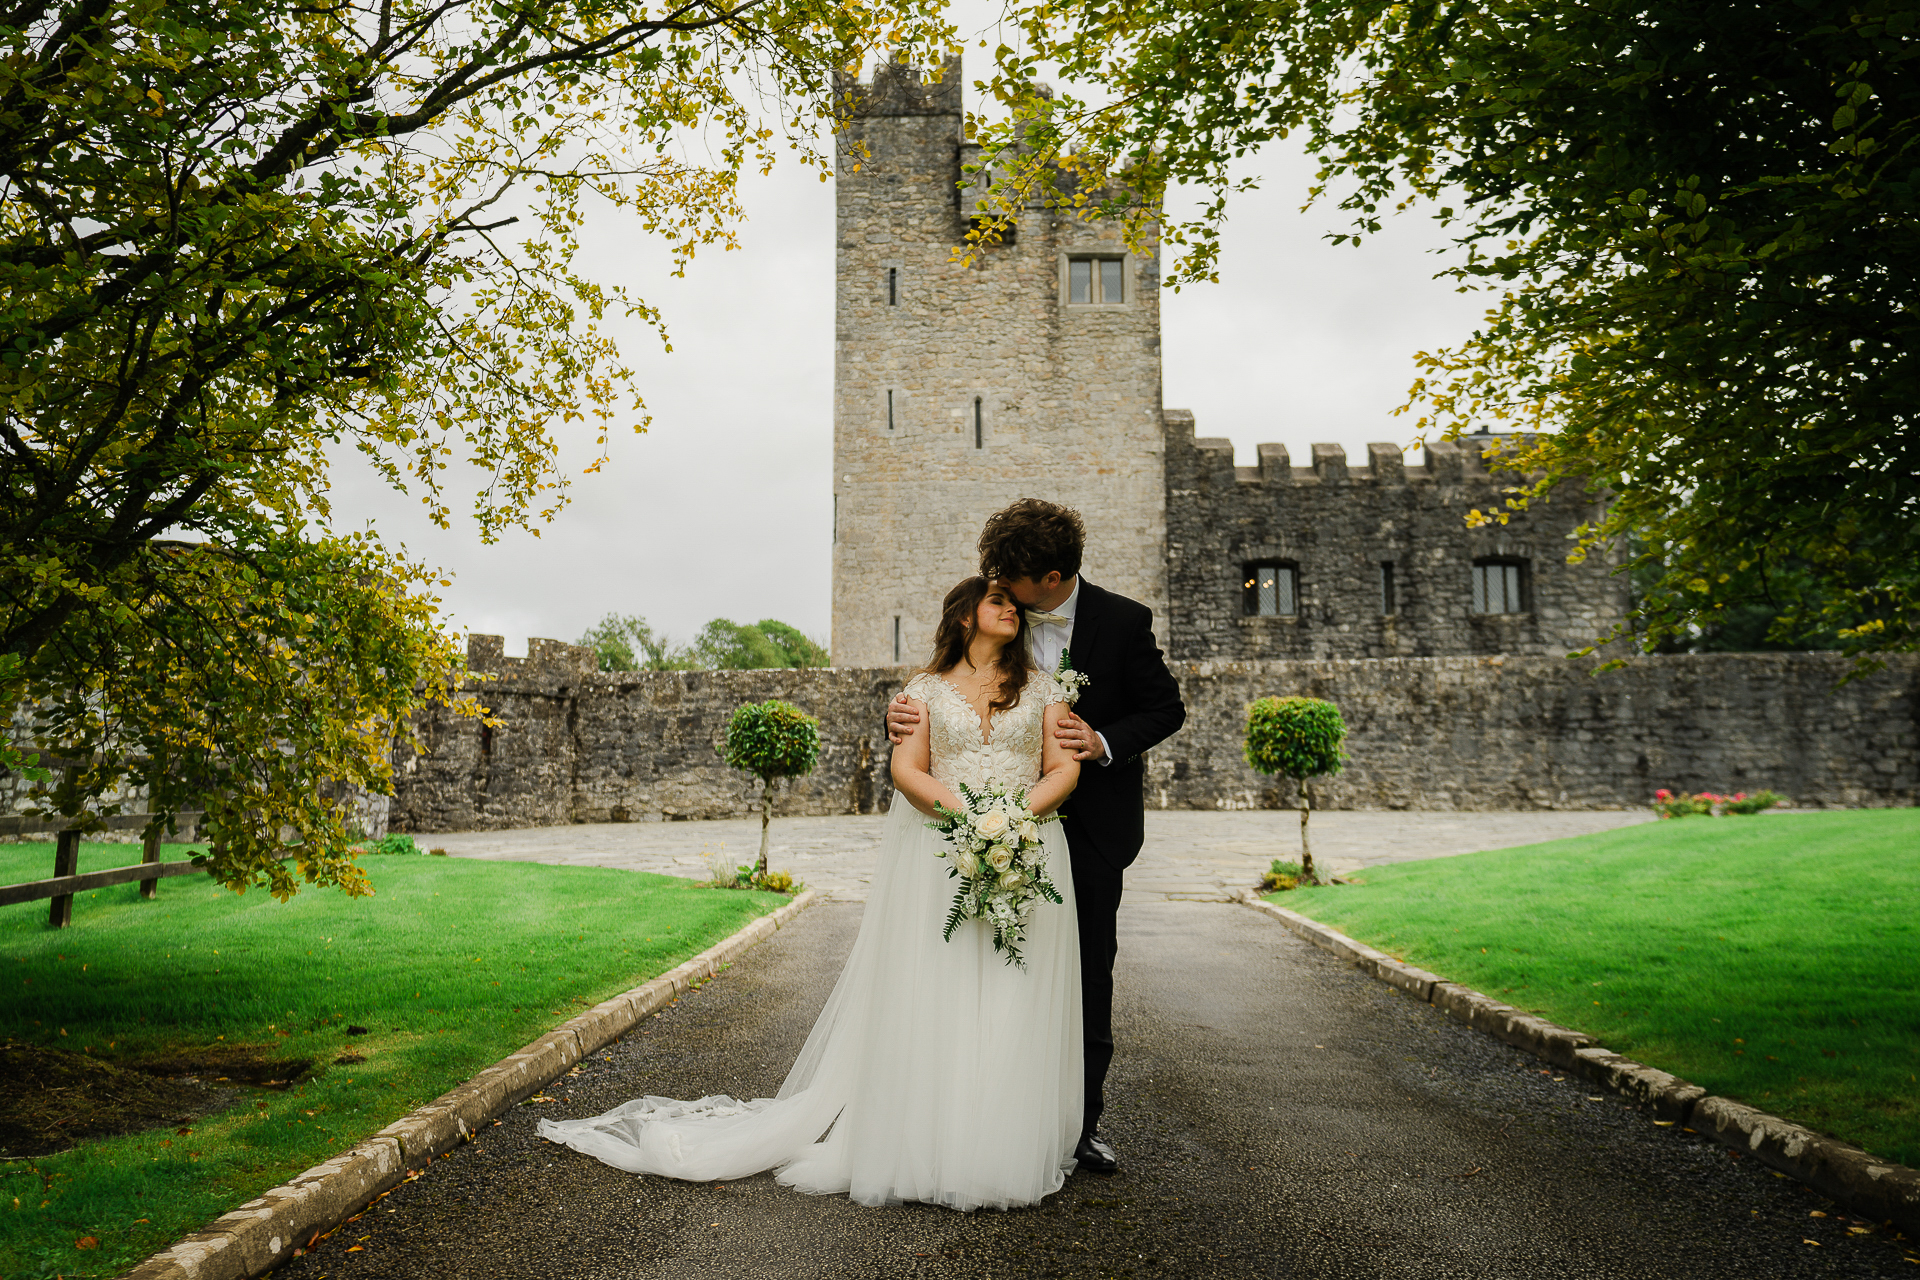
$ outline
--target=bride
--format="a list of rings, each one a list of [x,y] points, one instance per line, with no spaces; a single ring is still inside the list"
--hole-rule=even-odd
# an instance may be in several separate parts
[[[998,583],[974,576],[946,595],[931,663],[905,687],[921,714],[920,726],[891,756],[895,787],[868,905],[845,968],[776,1098],[741,1101],[719,1094],[690,1102],[645,1096],[592,1119],[540,1122],[540,1134],[624,1170],[699,1181],[730,1180],[773,1168],[780,1183],[814,1194],[846,1194],[863,1205],[922,1201],[964,1210],[1032,1205],[1062,1186],[1083,1123],[1083,1075],[1079,946],[1067,843],[1058,822],[1041,826],[1052,876],[1065,905],[1036,901],[1019,968],[994,951],[990,924],[969,919],[945,942],[941,932],[956,883],[947,874],[945,838],[924,825],[939,804],[959,808],[956,784],[1024,786],[1036,815],[1054,812],[1078,783],[1078,765],[1054,738],[1067,697],[1052,677],[1033,668],[1021,606]]]

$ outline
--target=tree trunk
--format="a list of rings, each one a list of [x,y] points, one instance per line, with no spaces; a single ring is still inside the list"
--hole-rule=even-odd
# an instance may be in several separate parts
[[[757,880],[764,879],[768,872],[769,828],[773,791],[775,780],[771,777],[764,779],[764,787],[762,811],[762,832],[758,858],[754,875]]]
[[[1315,870],[1310,847],[1309,838],[1310,795],[1308,782],[1304,779],[1299,781],[1300,802],[1299,806],[1300,820],[1301,862],[1302,869],[1301,883],[1309,886],[1319,883]]]

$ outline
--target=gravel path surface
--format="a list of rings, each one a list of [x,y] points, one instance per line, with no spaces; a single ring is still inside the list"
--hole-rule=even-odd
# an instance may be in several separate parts
[[[452,856],[615,867],[696,878],[707,877],[709,857],[723,865],[749,862],[758,854],[759,822],[755,819],[591,825],[419,835],[421,845],[447,849]],[[1335,874],[1371,865],[1524,845],[1654,820],[1650,811],[1451,812],[1325,811],[1311,817],[1315,857]],[[1145,849],[1126,877],[1129,893],[1217,899],[1256,883],[1275,857],[1298,859],[1297,812],[1148,810]],[[774,818],[769,865],[788,871],[829,898],[864,901],[884,815]]]
[[[1650,1120],[1368,978],[1242,907],[1141,897],[1122,908],[1116,1070],[1108,1128],[1126,1163],[1118,1177],[1076,1176],[1040,1209],[968,1215],[918,1205],[876,1210],[786,1191],[765,1174],[723,1186],[631,1177],[534,1137],[539,1115],[590,1115],[640,1093],[765,1095],[776,1089],[840,967],[863,908],[831,901],[813,908],[724,973],[548,1089],[553,1101],[524,1105],[277,1274],[281,1277],[555,1277],[695,1280],[725,1277],[1309,1277],[1495,1280],[1920,1276],[1885,1233],[1862,1234],[1818,1195],[1695,1137]]]

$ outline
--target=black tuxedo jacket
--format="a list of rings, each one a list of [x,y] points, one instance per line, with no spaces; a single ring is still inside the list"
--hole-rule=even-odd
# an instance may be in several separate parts
[[[1151,610],[1139,603],[1100,588],[1082,579],[1069,650],[1073,667],[1089,678],[1072,710],[1105,738],[1113,763],[1082,762],[1078,786],[1061,810],[1077,864],[1089,854],[1116,874],[1136,860],[1144,839],[1144,753],[1176,732],[1184,724],[1185,710],[1178,686],[1153,638]]]

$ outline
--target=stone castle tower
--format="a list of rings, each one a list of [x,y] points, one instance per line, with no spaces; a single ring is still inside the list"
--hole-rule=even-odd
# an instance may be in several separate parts
[[[848,87],[857,97],[854,117],[838,142],[832,655],[837,667],[869,667],[924,661],[946,590],[976,569],[975,541],[987,515],[1018,497],[1040,497],[1074,507],[1087,522],[1087,578],[1166,613],[1166,565],[1158,258],[1154,253],[1130,253],[1114,227],[1035,207],[1021,211],[1009,242],[990,248],[970,267],[951,260],[973,208],[957,184],[978,150],[962,142],[961,64],[954,58],[935,84],[898,65],[880,66],[869,84]]]

